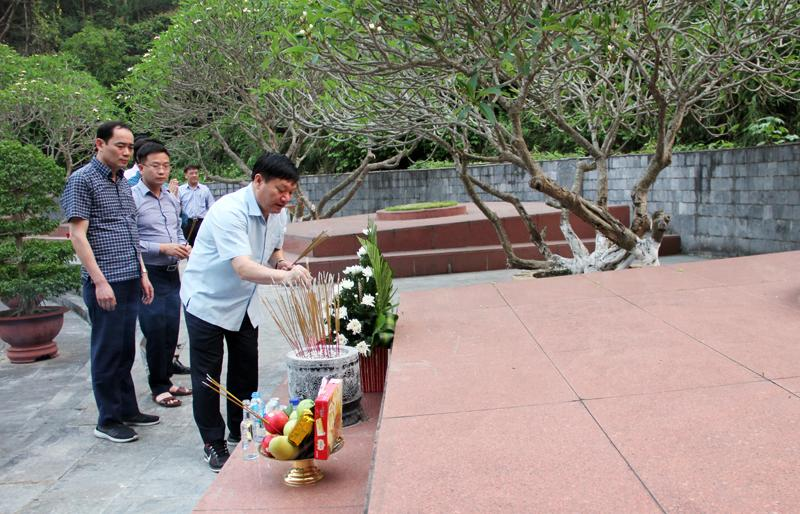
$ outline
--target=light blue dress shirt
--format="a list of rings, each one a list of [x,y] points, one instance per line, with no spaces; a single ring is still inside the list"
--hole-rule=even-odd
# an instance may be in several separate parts
[[[159,248],[161,243],[169,243],[186,244],[187,242],[180,227],[180,204],[176,197],[164,186],[158,198],[149,190],[143,180],[139,182],[131,188],[137,211],[137,224],[139,231],[139,245],[145,265],[166,266],[177,263],[176,258],[160,253]]]
[[[197,187],[191,188],[187,182],[179,186],[179,196],[183,212],[189,219],[194,218],[205,218],[207,211],[214,203],[214,198],[207,186],[198,183]]]
[[[268,261],[275,249],[282,247],[289,216],[286,208],[277,214],[272,214],[265,220],[257,203],[251,184],[239,190],[222,197],[209,210],[200,228],[190,257],[182,278],[181,299],[186,311],[207,322],[227,330],[238,331],[247,312],[254,327],[262,321],[263,311],[255,295],[257,284],[242,280],[232,267],[232,260],[239,256],[248,256],[258,263],[269,266]]]

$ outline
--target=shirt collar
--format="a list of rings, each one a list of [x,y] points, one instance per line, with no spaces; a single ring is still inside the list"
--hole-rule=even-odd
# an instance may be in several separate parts
[[[259,216],[263,218],[263,215],[254,195],[253,186],[251,182],[246,189],[245,196],[247,207],[248,215],[253,216]]]
[[[155,196],[146,185],[143,180],[138,181],[131,189],[136,190],[143,196],[149,194],[155,198]],[[169,190],[166,184],[162,184],[162,196],[165,192],[169,193]]]
[[[111,180],[113,175],[114,171],[97,158],[96,155],[92,157],[92,163],[95,168],[100,173],[110,180]],[[124,172],[118,174],[118,181],[120,177],[124,178]]]

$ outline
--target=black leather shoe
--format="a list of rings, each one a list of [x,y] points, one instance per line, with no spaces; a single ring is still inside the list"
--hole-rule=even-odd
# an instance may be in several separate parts
[[[190,368],[182,364],[177,356],[173,358],[172,367],[172,374],[190,374]]]

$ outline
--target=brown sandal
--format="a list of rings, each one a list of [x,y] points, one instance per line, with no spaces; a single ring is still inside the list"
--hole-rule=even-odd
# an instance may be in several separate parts
[[[167,392],[157,395],[153,395],[153,401],[159,405],[166,408],[171,408],[178,407],[182,405],[182,401],[174,397],[171,393]],[[163,396],[167,394],[169,396]]]
[[[192,394],[192,390],[187,388],[183,386],[174,386],[174,385],[170,388],[169,392],[174,396],[188,396]]]

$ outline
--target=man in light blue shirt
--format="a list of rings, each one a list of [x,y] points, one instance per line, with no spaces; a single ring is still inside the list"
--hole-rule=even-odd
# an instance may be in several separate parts
[[[225,436],[225,422],[220,414],[219,395],[202,385],[207,374],[219,382],[224,354],[223,339],[227,345],[228,355],[227,389],[238,398],[248,398],[258,387],[258,325],[260,321],[260,301],[256,294],[257,284],[269,284],[311,281],[309,272],[300,265],[294,266],[284,259],[282,249],[284,233],[288,223],[287,207],[297,186],[299,174],[293,163],[283,155],[267,153],[261,156],[254,165],[251,183],[238,191],[224,196],[210,208],[200,229],[183,277],[181,295],[190,343],[191,376],[194,391],[193,412],[204,446],[204,456],[212,471],[218,472],[229,457]],[[227,420],[230,442],[239,442],[242,410],[228,401]]]
[[[184,176],[187,182],[179,187],[179,196],[183,213],[183,223],[182,227],[186,238],[189,244],[193,246],[196,236],[208,210],[214,202],[213,196],[207,186],[199,183],[199,167],[195,165],[189,165],[184,168]]]
[[[178,340],[180,320],[180,278],[177,261],[190,257],[191,247],[187,245],[180,227],[180,206],[178,200],[165,186],[171,169],[169,152],[162,144],[155,142],[145,142],[136,153],[142,179],[131,189],[137,211],[137,224],[140,236],[139,244],[144,263],[155,291],[153,303],[140,307],[139,322],[145,340],[148,380],[153,400],[163,407],[178,407],[183,403],[176,397],[191,394],[191,390],[173,384],[171,380],[173,357]]]

